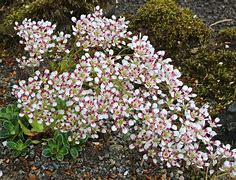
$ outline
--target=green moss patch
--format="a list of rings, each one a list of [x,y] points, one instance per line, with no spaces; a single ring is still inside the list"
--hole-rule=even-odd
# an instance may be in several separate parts
[[[185,80],[190,86],[194,86],[193,90],[196,92],[199,97],[199,100],[210,103],[213,108],[212,111],[212,115],[216,115],[224,108],[235,100],[236,94],[236,52],[228,50],[212,50],[208,48],[201,48],[197,52],[187,59],[184,60],[184,63],[180,64],[182,73],[186,80]]]
[[[219,31],[219,35],[222,39],[230,41],[236,41],[236,26],[232,27],[230,27],[223,29]]]
[[[206,41],[211,35],[211,30],[199,19],[193,15],[191,11],[187,8],[180,7],[174,0],[149,0],[144,6],[140,8],[135,18],[131,23],[133,30],[141,30],[145,34],[149,36],[151,42],[159,49],[163,49],[170,52],[174,52],[183,50],[186,51],[186,48],[191,48],[200,44]]]

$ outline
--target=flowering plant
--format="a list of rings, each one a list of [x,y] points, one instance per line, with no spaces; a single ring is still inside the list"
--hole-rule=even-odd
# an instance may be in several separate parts
[[[171,58],[164,59],[164,51],[155,51],[147,36],[133,35],[127,29],[128,22],[123,18],[112,17],[111,19],[104,17],[100,8],[96,6],[95,13],[87,15],[82,15],[78,21],[74,16],[71,20],[76,24],[72,27],[75,47],[78,51],[73,51],[77,64],[73,71],[60,73],[46,69],[44,72],[36,71],[34,76],[13,86],[13,94],[18,100],[18,106],[21,110],[20,116],[27,118],[30,124],[42,125],[40,129],[44,131],[48,128],[56,129],[62,132],[72,132],[69,141],[77,142],[88,137],[98,138],[98,133],[105,133],[110,130],[120,132],[129,136],[131,141],[129,148],[141,151],[145,160],[150,159],[155,163],[159,162],[168,167],[196,167],[202,169],[207,168],[207,174],[214,175],[219,171],[228,172],[232,176],[236,176],[236,150],[230,150],[230,145],[223,145],[220,141],[214,140],[215,132],[213,128],[218,127],[219,118],[212,119],[208,112],[208,106],[197,107],[194,101],[195,94],[191,93],[192,89],[183,84],[180,79],[181,73],[171,65]],[[17,25],[18,34],[25,40],[20,42],[26,45],[25,50],[29,52],[29,59],[25,57],[23,62],[21,61],[20,66],[39,66],[43,54],[47,51],[52,52],[51,48],[56,48],[56,53],[60,52],[71,53],[65,46],[70,35],[61,34],[61,39],[52,35],[55,28],[50,22],[25,20],[22,25]]]
[[[69,53],[69,50],[65,48],[68,41],[68,39],[72,36],[68,34],[64,34],[64,32],[59,32],[58,35],[53,35],[54,31],[55,31],[56,25],[51,23],[52,22],[42,20],[37,22],[33,21],[30,19],[24,19],[24,20],[20,26],[18,22],[15,23],[15,30],[19,31],[18,32],[17,35],[24,39],[20,41],[20,44],[24,44],[25,45],[24,49],[27,53],[28,52],[27,56],[23,56],[20,58],[16,59],[19,64],[19,67],[23,68],[26,67],[37,67],[39,66],[41,61],[44,61],[44,57],[47,52],[52,52],[53,50],[56,51],[54,58],[54,60],[56,60],[61,57],[60,56],[61,53]]]

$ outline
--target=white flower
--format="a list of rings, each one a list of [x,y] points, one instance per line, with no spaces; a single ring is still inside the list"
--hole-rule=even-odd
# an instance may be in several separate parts
[[[117,127],[114,125],[111,127],[112,131],[117,131]]]
[[[75,103],[72,101],[67,101],[66,104],[67,107],[71,106]]]
[[[74,23],[78,20],[74,17],[71,18],[72,22],[74,22]]]

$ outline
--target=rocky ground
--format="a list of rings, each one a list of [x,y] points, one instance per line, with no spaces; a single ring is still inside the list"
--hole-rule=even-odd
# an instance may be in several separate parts
[[[199,17],[207,24],[213,28],[213,29],[218,30],[223,27],[231,26],[235,26],[236,24],[236,1],[234,0],[206,0],[208,1],[202,0],[177,0],[177,2],[183,6],[188,7]]]
[[[26,179],[30,180],[43,179],[74,179],[85,178],[90,179],[94,178],[101,179],[149,179],[151,176],[157,179],[165,179],[165,170],[160,170],[160,168],[153,165],[149,165],[142,161],[142,156],[136,152],[129,151],[126,143],[119,137],[115,135],[103,137],[96,142],[88,142],[76,161],[71,161],[71,159],[67,159],[61,162],[56,161],[52,161],[43,157],[41,154],[41,148],[33,146],[30,148],[27,156],[18,158],[13,158],[2,142],[0,144],[0,179],[6,180],[15,179]],[[195,14],[201,18],[216,31],[224,27],[236,25],[236,0],[177,0],[180,5],[189,7]],[[14,99],[10,97],[10,91],[12,83],[17,81],[16,79],[21,75],[17,69],[15,60],[7,53],[0,53],[3,55],[0,59],[0,107]],[[107,14],[115,14],[119,15],[125,13],[135,13],[138,8],[146,1],[144,0],[119,0],[117,5],[109,10]]]

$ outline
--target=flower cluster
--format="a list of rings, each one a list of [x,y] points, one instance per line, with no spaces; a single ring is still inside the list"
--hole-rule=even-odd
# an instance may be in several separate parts
[[[17,35],[23,39],[21,41],[20,39],[20,44],[24,44],[25,45],[24,50],[28,52],[28,56],[22,56],[19,60],[19,58],[16,59],[19,64],[19,67],[23,68],[28,66],[29,67],[35,67],[39,66],[41,61],[44,61],[43,55],[47,52],[49,51],[49,53],[53,49],[55,49],[57,57],[58,53],[64,52],[68,53],[69,51],[65,46],[70,36],[69,34],[65,34],[61,31],[57,37],[57,35],[53,35],[54,31],[55,31],[56,25],[51,23],[52,22],[42,20],[37,22],[30,19],[24,19],[24,21],[20,25],[17,21],[15,24],[15,30],[18,30]]]
[[[72,17],[72,20],[75,24],[75,26],[72,26],[73,31],[73,35],[77,36],[76,37],[76,46],[88,51],[89,46],[90,47],[99,47],[103,49],[103,50],[107,50],[111,47],[116,47],[120,48],[127,43],[124,40],[132,33],[127,31],[128,20],[126,22],[124,17],[118,19],[114,16],[113,15],[111,20],[103,16],[102,8],[96,7],[94,14],[82,15],[78,21],[75,17]]]
[[[87,137],[98,138],[98,132],[106,133],[110,127],[112,131],[119,131],[130,136],[130,149],[135,148],[144,153],[143,159],[151,159],[155,163],[162,161],[167,167],[197,167],[201,169],[207,167],[211,176],[217,170],[230,172],[232,176],[236,176],[236,150],[230,150],[230,145],[224,145],[212,139],[216,134],[213,129],[219,126],[219,118],[212,119],[208,112],[208,106],[197,107],[194,101],[196,95],[192,93],[192,89],[183,84],[180,79],[181,73],[170,64],[171,58],[164,59],[164,51],[156,52],[146,36],[132,36],[127,30],[127,22],[122,19],[111,18],[102,18],[102,11],[97,7],[94,14],[82,15],[80,20],[72,19],[77,24],[73,28],[77,46],[85,51],[78,58],[77,65],[74,71],[60,74],[46,70],[42,73],[36,70],[34,77],[30,77],[27,82],[23,81],[13,87],[13,93],[18,99],[18,106],[21,110],[20,116],[26,116],[30,123],[36,121],[50,127],[64,131],[74,133],[70,139],[77,142]],[[129,49],[130,54],[115,53],[116,48],[122,48]]]

